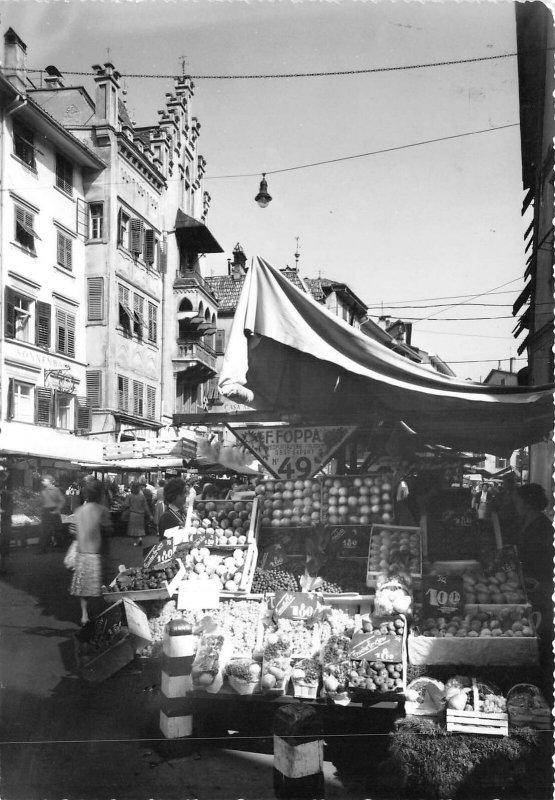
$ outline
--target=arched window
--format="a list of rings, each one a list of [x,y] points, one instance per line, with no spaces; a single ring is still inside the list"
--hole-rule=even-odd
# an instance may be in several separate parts
[[[182,312],[187,311],[192,311],[193,307],[191,302],[188,298],[184,297],[180,303],[178,311]]]
[[[206,322],[210,322],[210,309],[208,308],[207,307],[204,316],[204,318]]]

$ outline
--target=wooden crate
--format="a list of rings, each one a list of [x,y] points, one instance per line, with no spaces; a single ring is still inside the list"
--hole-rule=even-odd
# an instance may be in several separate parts
[[[471,711],[456,711],[448,708],[446,713],[447,731],[452,732],[471,733],[475,733],[487,735],[508,736],[508,714],[503,712],[496,712],[486,713]]]
[[[447,708],[446,715],[446,726],[448,732],[475,733],[487,735],[508,736],[508,712],[484,712],[473,710],[465,711],[460,711]],[[479,698],[476,678],[472,678],[472,692],[474,709],[478,707]]]

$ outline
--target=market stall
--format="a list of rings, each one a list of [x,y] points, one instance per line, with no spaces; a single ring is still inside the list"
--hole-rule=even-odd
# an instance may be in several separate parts
[[[451,736],[517,738],[522,727],[545,728],[549,706],[537,686],[542,680],[538,631],[542,622],[529,600],[517,552],[503,543],[503,533],[493,507],[478,518],[468,489],[453,486],[452,470],[429,470],[430,459],[438,465],[449,448],[503,453],[547,435],[551,424],[552,390],[522,391],[458,381],[411,364],[338,320],[296,289],[261,259],[248,273],[228,346],[220,386],[222,393],[253,405],[254,411],[228,417],[229,426],[263,466],[268,477],[257,482],[251,497],[190,504],[185,527],[165,532],[168,540],[152,549],[141,570],[121,570],[104,593],[108,603],[123,597],[145,603],[153,640],[147,651],[155,656],[178,631],[167,624],[187,625],[195,645],[178,691],[168,677],[164,702],[165,730],[198,730],[208,719],[223,720],[222,708],[235,719],[234,731],[253,724],[256,716],[269,731],[275,709],[282,703],[309,703],[325,712],[326,719],[352,716],[352,730],[391,732],[398,752],[398,718],[426,718]],[[185,727],[168,725],[172,708]],[[437,451],[417,457],[427,443]]]

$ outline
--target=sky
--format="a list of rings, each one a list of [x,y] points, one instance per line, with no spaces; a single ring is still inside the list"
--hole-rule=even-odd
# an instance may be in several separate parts
[[[201,122],[199,150],[207,161],[205,188],[213,198],[206,223],[225,253],[205,256],[203,274],[225,274],[233,246],[240,242],[249,260],[258,254],[277,267],[294,266],[298,238],[300,275],[344,281],[370,309],[369,313],[413,320],[413,344],[444,358],[460,378],[484,379],[492,368],[508,369],[517,349],[510,307],[522,289],[525,260],[523,235],[530,217],[521,215],[522,197],[517,68],[516,57],[441,66],[360,74],[248,80],[212,80],[200,76],[353,71],[476,59],[516,52],[514,3],[508,2],[362,2],[355,0],[290,2],[229,2],[144,0],[140,2],[3,0],[0,4],[0,31],[12,26],[27,45],[27,67],[37,70],[53,63],[65,76],[65,85],[82,84],[95,96],[91,78],[69,76],[110,59],[120,73],[175,75],[182,73],[182,55],[196,86],[192,112]],[[173,80],[124,77],[128,108],[136,125],[154,124]],[[272,201],[265,210],[254,203],[262,172],[266,172]],[[423,145],[417,142],[454,137]],[[524,356],[512,368],[524,367]],[[306,164],[336,162],[296,169]],[[475,130],[486,133],[459,137]]]

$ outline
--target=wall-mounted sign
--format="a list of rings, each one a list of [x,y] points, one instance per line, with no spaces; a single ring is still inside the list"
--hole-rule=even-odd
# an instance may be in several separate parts
[[[249,449],[274,477],[285,479],[307,478],[312,476],[327,463],[334,453],[357,428],[353,426],[311,426],[247,427],[239,428],[229,426],[242,444]]]

